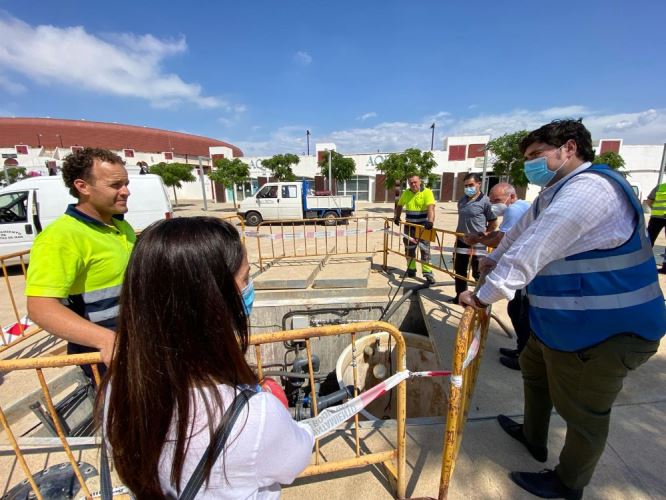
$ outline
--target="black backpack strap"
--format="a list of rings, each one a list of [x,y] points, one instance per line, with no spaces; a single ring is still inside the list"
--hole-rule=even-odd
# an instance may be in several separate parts
[[[248,389],[243,389],[236,397],[224,415],[214,435],[212,440],[179,497],[179,500],[190,500],[194,499],[201,487],[205,478],[204,472],[206,463],[210,454],[212,454],[212,460],[214,464],[224,448],[230,433],[241,411],[251,397],[255,395],[255,391]]]

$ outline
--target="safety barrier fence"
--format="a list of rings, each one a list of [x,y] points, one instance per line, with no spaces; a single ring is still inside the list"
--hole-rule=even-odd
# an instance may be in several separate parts
[[[459,248],[457,239],[465,234],[433,227],[430,231],[421,226],[401,221],[393,230],[393,219],[385,219],[383,252],[384,256],[383,265],[385,269],[388,264],[388,254],[390,253],[402,256],[422,265],[426,264],[433,268],[443,272],[454,278],[464,280],[472,284],[477,283],[474,279],[469,277],[472,266],[472,258],[468,259],[466,270],[466,275],[458,275],[455,270],[455,262],[459,255],[466,255],[479,257],[488,255],[487,247],[480,245],[475,245],[469,248]],[[429,248],[430,258],[428,262],[421,259],[421,248]],[[414,254],[409,256],[405,242],[414,248]],[[448,268],[447,260],[452,261],[453,269]]]
[[[383,230],[384,224],[384,217],[351,217],[335,219],[308,219],[288,221],[264,221],[257,226],[255,230],[246,230],[246,236],[255,237],[260,269],[263,271],[267,262],[280,258],[318,256],[341,254],[353,254],[374,252],[374,248],[369,240],[369,234]]]
[[[445,426],[440,483],[438,499],[442,500],[447,499],[456,462],[462,441],[463,433],[483,354],[487,337],[490,317],[489,311],[478,310],[471,307],[466,307],[461,318],[457,331],[451,370],[449,397],[449,404]]]
[[[315,388],[311,339],[347,335],[352,349],[352,360],[354,396],[357,396],[357,388],[363,385],[358,375],[356,361],[357,356],[356,341],[360,333],[377,331],[388,332],[395,347],[393,354],[396,371],[406,371],[406,359],[405,344],[401,333],[392,325],[381,322],[361,322],[295,330],[252,336],[250,340],[259,378],[263,378],[264,370],[262,348],[268,344],[300,341],[304,343],[307,356],[310,387]],[[334,472],[376,464],[383,464],[388,475],[395,485],[397,498],[404,497],[405,485],[405,429],[406,407],[406,381],[402,381],[396,388],[396,446],[386,450],[369,453],[362,444],[361,431],[357,414],[354,418],[354,450],[348,458],[328,462],[320,451],[320,439],[316,440],[313,463],[304,470],[301,477]],[[100,358],[98,353],[87,354],[0,360],[0,373],[16,370],[35,370],[47,409],[52,419],[62,449],[53,450],[65,452],[84,495],[90,498],[91,492],[86,483],[72,451],[70,440],[65,433],[43,373],[44,369],[90,364],[96,379],[99,383],[99,372],[97,368]],[[12,430],[3,410],[0,405],[0,422],[15,454],[17,461],[31,486],[36,498],[42,498],[32,473],[26,461],[25,454]],[[318,416],[316,391],[311,392],[312,414]],[[94,439],[93,444],[99,446],[100,439]]]
[[[11,309],[10,316],[2,317],[2,331],[0,335],[0,353],[14,346],[23,340],[28,338],[42,331],[43,330],[36,325],[31,324],[27,317],[27,310],[25,307],[25,299],[21,296],[18,298],[14,291],[16,287],[12,285],[21,279],[24,283],[27,270],[26,263],[26,259],[30,252],[28,249],[24,251],[17,252],[0,256],[0,265],[2,269],[7,297],[8,301],[3,302],[10,305]],[[16,277],[16,271],[20,268],[20,275]],[[12,273],[8,270],[11,265]]]
[[[464,312],[457,333],[451,373],[450,390],[443,449],[439,499],[445,499],[448,493],[479,368],[488,328],[488,315],[468,307]],[[339,460],[326,460],[320,450],[320,440],[316,440],[313,463],[304,470],[300,477],[343,471],[373,464],[382,464],[395,487],[396,498],[404,498],[406,482],[406,455],[405,430],[407,381],[403,380],[397,385],[396,404],[396,446],[384,451],[367,452],[361,434],[358,415],[354,415],[353,426],[354,447],[350,457]],[[405,344],[402,336],[396,328],[387,323],[372,321],[286,331],[252,336],[250,341],[259,378],[264,376],[263,347],[269,344],[299,341],[304,343],[307,356],[309,385],[315,388],[311,339],[347,335],[353,351],[351,365],[353,373],[354,398],[360,385],[357,369],[359,354],[356,349],[358,335],[365,332],[387,332],[395,346],[394,356],[396,373],[407,370]],[[87,364],[92,364],[95,380],[100,381],[96,363],[100,362],[99,353],[90,353],[78,355],[56,356],[0,361],[0,373],[15,370],[35,370],[48,411],[52,419],[62,450],[66,454],[83,493],[88,498],[91,494],[72,451],[69,439],[65,434],[43,373],[45,369]],[[5,431],[19,465],[33,489],[36,498],[42,498],[20,445],[0,406],[0,423]],[[312,414],[318,416],[316,393],[312,393]],[[99,447],[100,440],[96,437],[94,444]]]
[[[456,274],[455,269],[449,269],[445,261],[450,258],[455,268],[455,260],[458,255],[483,256],[488,254],[486,247],[477,245],[467,248],[459,248],[457,242],[462,233],[436,228],[425,230],[420,226],[401,221],[397,229],[393,229],[393,220],[385,217],[373,216],[334,219],[307,219],[288,221],[263,221],[254,229],[244,229],[244,235],[255,239],[261,272],[265,269],[267,261],[283,258],[344,254],[353,254],[374,252],[374,247],[370,238],[371,234],[383,235],[382,253],[384,270],[388,265],[388,253],[409,257],[405,243],[418,247],[414,262],[425,263],[420,258],[419,247],[429,246],[431,257],[427,264],[448,274],[452,277],[465,280],[473,284],[475,280],[469,278],[473,259],[468,259],[466,276]]]

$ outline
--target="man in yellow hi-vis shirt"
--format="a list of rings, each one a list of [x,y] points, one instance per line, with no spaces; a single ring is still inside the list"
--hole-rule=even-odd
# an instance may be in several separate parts
[[[422,226],[428,230],[432,229],[435,215],[435,200],[432,191],[428,188],[422,187],[420,177],[417,175],[413,175],[408,178],[409,190],[405,190],[400,197],[395,207],[394,223],[399,225],[401,214],[404,207],[407,223]],[[429,284],[434,284],[435,280],[431,266],[425,263],[430,261],[430,242],[429,238],[420,239],[415,226],[405,225],[404,232],[407,237],[403,238],[408,259],[408,267],[406,275],[410,277],[416,277],[416,247],[419,246],[421,250],[422,270],[423,275]]]
[[[653,247],[661,230],[666,227],[666,183],[662,183],[655,187],[648,196],[646,201],[647,205],[651,207],[651,214],[647,228],[648,235]],[[665,259],[658,273],[666,274],[666,259]]]

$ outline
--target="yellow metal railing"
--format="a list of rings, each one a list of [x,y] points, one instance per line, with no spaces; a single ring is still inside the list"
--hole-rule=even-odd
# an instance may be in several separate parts
[[[354,417],[354,436],[355,445],[350,457],[339,460],[328,460],[320,453],[320,441],[316,440],[313,463],[304,470],[300,477],[304,477],[356,468],[374,464],[383,464],[390,479],[395,481],[397,498],[405,497],[405,429],[406,407],[406,382],[402,381],[397,387],[396,404],[396,447],[371,453],[364,452],[358,416]],[[262,346],[296,340],[305,341],[309,372],[310,387],[315,388],[315,374],[313,370],[311,339],[344,335],[349,335],[352,352],[352,361],[355,367],[356,344],[357,334],[364,332],[383,331],[389,334],[395,346],[394,357],[396,371],[406,370],[406,359],[405,342],[400,332],[393,326],[386,323],[373,321],[278,332],[252,336],[250,342],[254,349],[258,377],[263,379]],[[99,373],[97,368],[100,358],[98,353],[43,357],[22,359],[0,360],[0,372],[7,372],[15,370],[35,370],[48,411],[55,425],[55,429],[61,445],[73,469],[82,491],[89,498],[91,494],[82,475],[67,438],[64,432],[43,373],[43,369],[90,364],[95,378],[99,384]],[[0,408],[0,423],[5,431],[21,468],[38,499],[42,498],[22,450],[1,407]],[[356,388],[362,385],[354,368],[354,396],[356,396]],[[316,393],[312,392],[313,415],[317,415]]]
[[[306,257],[339,254],[348,254],[369,253],[375,251],[368,238],[372,232],[382,232],[384,217],[351,217],[331,219],[308,219],[285,221],[264,221],[258,225],[253,233],[247,232],[255,237],[260,269],[264,270],[266,261],[279,258],[296,257]]]
[[[452,362],[452,370],[449,395],[449,405],[446,419],[439,493],[438,498],[442,500],[447,498],[455,466],[462,440],[464,428],[467,419],[470,402],[472,397],[481,363],[488,331],[490,315],[486,311],[478,310],[466,306],[457,330],[455,347]],[[471,348],[477,350],[475,357],[465,366],[465,362]]]
[[[8,268],[10,265],[16,267],[16,262],[17,258],[20,266],[21,274],[21,279],[25,282],[27,269],[26,264],[26,258],[29,254],[31,250],[26,250],[19,252],[13,253],[0,256],[0,264],[4,279],[5,288],[13,317],[19,333],[16,339],[9,341],[6,340],[4,332],[0,333],[0,353],[28,338],[42,331],[42,329],[36,325],[26,328],[24,327],[23,318],[27,316],[27,309],[25,309],[25,300],[21,300],[21,307],[17,302],[17,298],[15,294]],[[4,326],[5,321],[10,321],[9,318],[2,317],[0,323]],[[21,309],[25,310],[25,314],[21,314]]]
[[[415,236],[411,238],[411,243],[416,245],[414,261],[421,264],[425,263],[431,267],[447,274],[453,278],[464,280],[475,285],[475,280],[469,277],[472,263],[472,259],[468,259],[466,276],[455,274],[455,261],[460,252],[474,253],[476,249],[458,249],[457,239],[465,234],[434,227],[430,230],[425,230],[422,226],[401,221],[393,230],[393,220],[387,218],[384,223],[383,266],[386,270],[388,263],[388,254],[390,253],[402,256],[408,259],[412,259],[407,254],[404,242],[406,230]],[[420,259],[420,250],[418,246],[426,241],[430,243],[430,262],[426,262]],[[447,257],[452,261],[453,269],[449,269],[445,262]]]

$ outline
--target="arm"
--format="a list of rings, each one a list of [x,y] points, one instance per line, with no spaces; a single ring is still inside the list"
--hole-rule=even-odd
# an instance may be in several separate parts
[[[487,236],[496,231],[498,226],[498,222],[496,217],[494,220],[487,220],[486,231],[483,233]],[[492,245],[487,245],[490,246]]]
[[[550,262],[590,250],[613,248],[625,242],[633,233],[635,212],[620,187],[612,181],[593,174],[581,174],[567,184],[557,195],[550,205],[534,220],[530,217],[523,217],[503,238],[499,247],[489,258],[497,262],[497,266],[489,275],[477,295],[482,302],[487,304],[513,296],[516,290],[524,287]],[[596,198],[596,203],[584,203],[580,201]],[[521,232],[522,227],[528,220],[532,222]]]
[[[257,472],[257,480],[260,485],[264,486],[277,483],[290,484],[296,477],[311,461],[314,436],[310,428],[293,420],[289,413],[274,396],[267,394],[265,404],[265,423],[259,443],[258,457],[261,466]],[[252,399],[251,404],[263,394]]]
[[[81,317],[63,305],[58,298],[29,296],[27,300],[28,314],[30,318],[46,331],[62,339],[83,345],[99,349],[104,363],[109,364],[113,354],[115,335],[113,331],[97,325]]]

